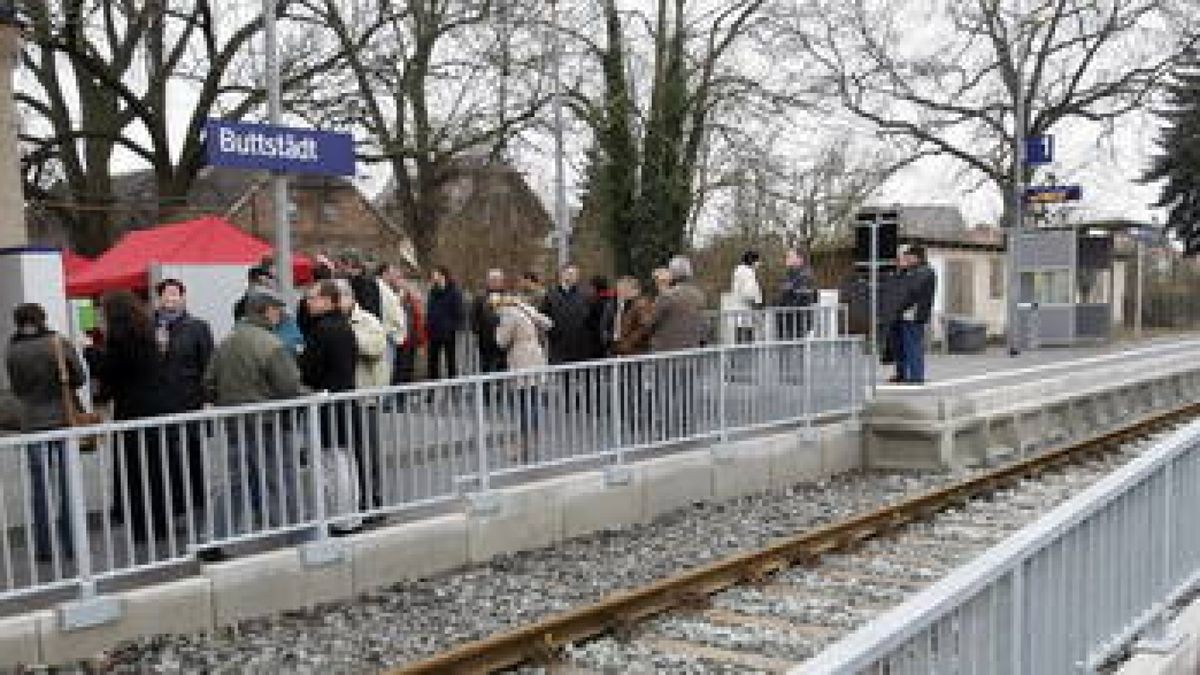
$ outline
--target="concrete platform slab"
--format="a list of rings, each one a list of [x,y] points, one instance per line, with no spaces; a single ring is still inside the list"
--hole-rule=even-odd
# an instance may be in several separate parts
[[[864,414],[866,465],[874,468],[933,470],[974,466],[988,462],[989,457],[1028,452],[1051,445],[1095,436],[1126,418],[1174,408],[1195,398],[1192,385],[1200,375],[1200,340],[1185,339],[1088,352],[1053,350],[1054,358],[1042,355],[1048,362],[1026,367],[1019,359],[1007,362],[990,357],[948,357],[989,364],[996,370],[965,374],[957,379],[920,386],[883,385]]]
[[[450,571],[467,564],[467,520],[464,514],[453,514],[384,528],[353,536],[346,540],[350,548],[353,568],[353,591],[357,593],[386,587],[403,580],[423,578]]]
[[[339,562],[318,566],[306,566],[302,563],[298,549],[283,549],[202,567],[202,575],[212,583],[212,601],[213,623],[218,626],[230,625],[244,619],[260,617],[351,597],[353,593],[353,566],[349,556]]]
[[[819,429],[813,428],[809,437],[803,432],[794,432],[775,436],[764,441],[770,452],[770,468],[769,487],[773,490],[781,490],[806,481],[818,480],[828,475],[825,470],[822,443]]]
[[[28,614],[0,620],[0,670],[9,671],[42,663],[37,615]]]
[[[713,473],[713,499],[724,500],[764,493],[771,488],[770,469],[773,452],[768,443],[757,439],[751,439],[715,445],[712,449]]]
[[[861,425],[855,422],[842,422],[823,426],[819,428],[823,476],[830,476],[861,468],[864,462],[863,435]]]
[[[629,479],[622,484],[615,484],[607,480],[603,472],[590,472],[564,484],[561,491],[563,539],[567,539],[604,529],[633,525],[644,521],[644,488],[642,472],[629,470],[625,476]]]
[[[191,578],[154,585],[117,594],[124,615],[115,622],[77,630],[63,630],[58,612],[52,611],[40,612],[36,614],[41,644],[41,656],[46,663],[56,664],[94,658],[124,641],[140,636],[195,633],[210,630],[213,626],[211,583],[207,578]]]
[[[495,491],[489,494],[492,505],[486,509],[467,507],[467,549],[468,561],[474,563],[486,561],[498,554],[546,547],[561,540],[563,531],[561,483],[563,479],[552,479],[547,481]]]
[[[713,500],[713,461],[709,450],[689,452],[667,457],[648,460],[639,464],[638,469],[642,475],[644,491],[644,519],[651,520],[663,514],[679,510],[695,503],[707,502]]]

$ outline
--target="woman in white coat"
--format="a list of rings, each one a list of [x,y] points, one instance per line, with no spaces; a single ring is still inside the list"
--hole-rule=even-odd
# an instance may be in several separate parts
[[[386,353],[388,346],[387,332],[380,320],[356,303],[348,281],[344,279],[336,279],[340,292],[340,309],[348,318],[356,340],[355,389],[368,389],[387,386],[390,382],[390,368]],[[363,510],[375,509],[385,505],[381,479],[384,468],[378,419],[379,408],[376,397],[356,400],[352,410],[351,428],[353,432],[351,445],[355,455],[359,480],[359,508]]]
[[[741,262],[733,271],[731,287],[731,308],[736,311],[735,322],[735,339],[737,343],[754,342],[754,319],[752,311],[761,308],[763,303],[761,289],[757,277],[757,269],[760,263],[760,255],[754,251],[747,251],[742,257]]]
[[[496,333],[497,344],[505,353],[509,372],[546,367],[547,363],[547,354],[544,346],[545,334],[553,325],[553,321],[517,296],[505,294],[493,294],[491,301],[498,318]],[[538,410],[541,406],[539,384],[544,375],[533,374],[510,380],[519,418],[520,441],[519,456],[520,462],[528,461],[532,454],[532,437],[537,432]]]

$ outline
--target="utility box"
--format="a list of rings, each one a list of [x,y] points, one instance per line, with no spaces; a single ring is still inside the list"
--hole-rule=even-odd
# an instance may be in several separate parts
[[[980,353],[986,350],[986,336],[987,328],[986,323],[967,317],[946,317],[946,330],[947,352],[954,354],[969,354]]]

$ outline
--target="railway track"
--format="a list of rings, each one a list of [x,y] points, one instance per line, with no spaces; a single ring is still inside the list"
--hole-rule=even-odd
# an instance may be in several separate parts
[[[392,671],[393,675],[492,672],[516,668],[545,668],[562,673],[643,672],[714,673],[779,672],[800,664],[829,643],[965,563],[1135,456],[1142,441],[1200,414],[1200,404],[1165,413],[1087,441],[1060,448],[976,475],[844,520],[814,528],[756,550],[732,556],[629,591],[455,648]]]

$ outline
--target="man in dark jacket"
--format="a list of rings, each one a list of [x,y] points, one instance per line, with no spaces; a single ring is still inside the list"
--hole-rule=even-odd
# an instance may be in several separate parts
[[[433,271],[426,306],[427,347],[428,353],[428,379],[435,380],[441,376],[441,363],[445,361],[447,377],[452,378],[457,376],[455,335],[463,328],[464,312],[462,297],[447,268],[439,266]]]
[[[493,298],[506,293],[504,272],[500,269],[490,269],[487,274],[485,291],[476,296],[472,304],[472,329],[476,336],[481,372],[485,373],[500,372],[506,370],[505,353],[496,342],[496,329],[499,323],[499,319],[494,308]]]
[[[186,310],[186,286],[178,279],[165,279],[156,285],[155,335],[161,356],[161,387],[163,411],[173,413],[197,410],[203,406],[205,399],[203,378],[214,348],[214,344],[209,325],[204,321],[188,314]],[[204,502],[207,489],[205,478],[207,468],[200,439],[202,430],[199,424],[189,424],[183,431],[176,425],[169,426],[165,434],[168,448],[172,458],[169,468],[173,513],[195,513]]]
[[[354,294],[356,304],[379,319],[383,318],[381,293],[376,280],[368,271],[365,261],[361,253],[355,250],[346,250],[339,258],[339,267],[341,272],[349,281]]]
[[[936,288],[936,274],[927,262],[924,249],[918,246],[911,246],[904,255],[907,260],[907,271],[904,277],[904,299],[901,304],[897,330],[900,349],[897,358],[897,380],[909,384],[923,384],[925,380],[924,355],[926,328],[929,322]]]
[[[789,250],[785,257],[786,273],[776,301],[776,306],[785,310],[777,317],[777,334],[780,339],[787,340],[802,337],[810,331],[811,325],[809,309],[814,303],[816,294],[812,271],[806,263],[804,256],[795,250]]]
[[[575,265],[566,265],[561,269],[559,283],[547,291],[539,310],[554,322],[548,334],[549,364],[566,364],[585,360],[591,356],[597,339],[591,334],[588,323],[589,309],[587,300],[578,287],[579,271]]]
[[[342,297],[336,281],[326,280],[311,286],[306,295],[306,306],[311,317],[311,324],[304,352],[300,361],[303,381],[306,386],[315,391],[339,392],[352,390],[355,386],[355,368],[357,353],[354,334],[347,317],[338,308]]]
[[[228,505],[233,511],[225,515],[226,499],[214,499],[217,512],[211,518],[216,538],[221,539],[233,533],[251,531],[263,523],[296,524],[299,516],[297,495],[299,486],[293,452],[290,446],[291,431],[287,414],[277,417],[270,415],[231,416],[222,427],[228,447]],[[249,293],[244,304],[245,314],[228,337],[217,346],[205,375],[205,386],[209,400],[219,405],[237,405],[298,397],[311,393],[303,384],[295,359],[274,332],[284,315],[285,302],[276,292],[266,289]],[[197,555],[203,561],[217,561],[225,557],[219,548],[208,548]],[[261,494],[260,485],[265,487],[265,494]],[[247,504],[251,513],[244,512]]]
[[[599,275],[591,279],[592,293],[588,301],[587,332],[592,341],[590,358],[607,358],[613,351],[614,322],[617,312],[617,293],[611,286],[607,277]]]

